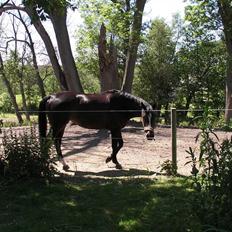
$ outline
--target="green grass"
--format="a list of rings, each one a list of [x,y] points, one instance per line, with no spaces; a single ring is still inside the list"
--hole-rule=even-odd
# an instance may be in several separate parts
[[[68,180],[70,181],[61,181],[47,185],[36,181],[30,182],[20,182],[0,188],[0,231],[9,232],[66,232],[79,231],[88,232],[139,231],[143,232],[156,231],[201,231],[199,220],[193,211],[191,204],[193,193],[188,184],[184,179],[178,179],[154,180],[131,178],[123,180],[87,179],[75,177]]]
[[[16,114],[14,113],[0,113],[0,118],[4,119],[13,120],[17,120]],[[32,119],[38,117],[36,115],[32,115],[30,116]],[[26,118],[24,114],[22,115],[23,119],[27,119]]]
[[[10,113],[0,113],[0,119],[4,120],[3,121],[3,126],[6,127],[15,127],[19,126],[18,120],[17,119],[16,114]],[[34,123],[38,121],[37,116],[38,115],[32,115],[30,116],[31,122],[32,123],[30,123],[26,121],[26,117],[24,113],[22,116],[22,117],[24,121],[23,125],[26,126],[27,126]]]

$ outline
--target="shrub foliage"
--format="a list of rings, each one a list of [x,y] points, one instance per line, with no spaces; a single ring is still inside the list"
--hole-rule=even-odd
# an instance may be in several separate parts
[[[44,177],[48,178],[53,176],[56,172],[52,158],[52,151],[50,148],[44,149],[45,147],[40,145],[40,142],[37,135],[35,127],[31,127],[30,129],[24,129],[22,133],[18,133],[10,129],[3,132],[3,153],[0,157],[1,161],[1,165],[5,168],[4,169],[3,173],[5,177],[17,178],[28,177]]]
[[[197,194],[194,204],[195,209],[202,220],[205,224],[213,226],[212,228],[221,229],[232,230],[232,227],[230,222],[232,217],[232,211],[231,207],[232,203],[232,138],[223,140],[225,141],[220,142],[210,123],[209,124],[210,117],[205,117],[201,126],[201,131],[195,140],[200,140],[200,147],[199,152],[197,152],[191,148],[187,151],[191,159],[193,180],[194,188],[201,194]]]

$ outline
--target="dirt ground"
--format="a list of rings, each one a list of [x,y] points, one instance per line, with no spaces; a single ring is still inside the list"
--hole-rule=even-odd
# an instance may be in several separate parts
[[[63,144],[62,148],[65,159],[70,168],[69,174],[74,175],[103,177],[107,178],[112,177],[135,176],[144,177],[154,177],[160,172],[162,163],[167,160],[171,160],[171,128],[157,127],[155,130],[155,141],[147,141],[141,127],[129,126],[123,129],[122,135],[124,141],[124,145],[117,155],[119,161],[124,168],[121,170],[116,170],[115,165],[111,162],[106,164],[105,160],[111,153],[111,140],[109,132],[104,130],[90,130],[81,128],[77,126],[69,126],[66,130],[63,139]],[[178,173],[182,175],[190,175],[191,169],[191,165],[184,165],[188,160],[186,151],[191,147],[197,151],[200,145],[195,143],[195,138],[199,131],[198,129],[189,129],[177,128],[177,157]],[[232,133],[220,132],[216,132],[220,140],[231,137]],[[61,164],[58,164],[59,169],[62,170]]]
[[[62,149],[66,163],[70,166],[70,170],[65,174],[87,177],[108,178],[115,177],[119,178],[128,177],[145,177],[154,178],[161,172],[161,165],[167,160],[172,160],[171,149],[171,128],[166,127],[155,127],[155,141],[148,141],[145,137],[143,129],[140,124],[138,125],[128,126],[123,129],[122,134],[124,142],[124,146],[119,152],[117,156],[118,160],[124,169],[120,170],[117,170],[112,162],[108,163],[105,163],[106,158],[111,154],[111,140],[110,133],[105,130],[93,130],[85,129],[75,125],[66,127],[65,133],[62,142]],[[197,129],[177,128],[177,159],[178,173],[182,175],[190,175],[191,169],[191,164],[185,165],[190,159],[186,158],[188,155],[186,151],[190,147],[197,152],[199,149],[199,144],[195,143],[195,138],[200,131]],[[232,137],[232,132],[227,132],[217,131],[216,133],[221,140]],[[25,130],[25,126],[12,129],[19,132]],[[61,163],[57,162],[58,169],[63,172]],[[4,134],[0,134],[0,141],[2,136]],[[7,128],[2,129],[7,131]]]

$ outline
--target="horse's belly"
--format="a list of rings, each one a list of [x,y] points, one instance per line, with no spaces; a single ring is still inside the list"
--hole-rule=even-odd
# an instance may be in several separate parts
[[[85,115],[72,118],[71,119],[74,123],[84,128],[93,129],[106,129],[121,128],[125,126],[127,120],[120,120],[115,114],[115,117],[112,116],[114,115],[106,115],[100,114],[102,115]]]
[[[107,129],[107,126],[102,124],[93,123],[89,123],[82,121],[76,121],[73,123],[75,123],[80,126],[84,128],[91,129]]]
[[[107,129],[108,120],[102,120],[102,117],[101,119],[97,118],[81,117],[77,118],[79,119],[75,118],[77,119],[71,119],[71,121],[72,121],[76,124],[84,128],[93,129]]]

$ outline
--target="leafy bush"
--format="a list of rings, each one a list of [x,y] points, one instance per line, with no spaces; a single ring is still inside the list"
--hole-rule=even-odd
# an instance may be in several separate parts
[[[173,163],[172,161],[168,159],[169,160],[165,160],[161,165],[161,170],[159,171],[164,172],[166,173],[166,175],[171,176],[175,176],[177,173],[177,168]]]
[[[201,140],[200,145],[199,154],[191,148],[187,151],[190,156],[192,165],[193,182],[195,189],[201,194],[196,196],[195,204],[196,210],[204,223],[222,229],[232,230],[232,227],[230,222],[232,217],[232,211],[231,207],[232,203],[232,139],[226,139],[220,143],[219,140],[210,123],[210,116],[208,118],[206,113],[201,123],[201,131],[195,140]]]
[[[5,113],[14,112],[14,111],[11,100],[8,94],[7,93],[4,93],[0,94],[0,111],[1,113]]]
[[[40,142],[36,133],[36,128],[32,127],[28,130],[24,129],[22,133],[13,132],[12,128],[3,132],[3,154],[1,158],[2,165],[4,165],[4,173],[5,177],[9,177],[18,179],[24,177],[44,177],[48,178],[54,176],[55,172],[54,164],[51,158],[52,154],[51,150],[48,146],[45,150],[45,146],[40,146]]]

